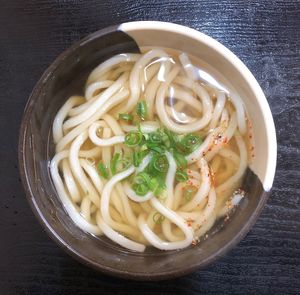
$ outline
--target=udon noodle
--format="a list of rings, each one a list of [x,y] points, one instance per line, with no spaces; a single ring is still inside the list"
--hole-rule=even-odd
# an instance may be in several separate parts
[[[142,54],[119,54],[103,62],[92,71],[87,79],[84,95],[71,96],[58,111],[53,123],[53,137],[56,147],[56,153],[51,162],[50,168],[52,179],[59,197],[70,217],[80,229],[97,236],[104,235],[116,243],[131,250],[142,252],[147,245],[163,250],[181,249],[197,243],[203,235],[207,233],[217,219],[228,214],[233,207],[237,205],[243,196],[243,192],[238,190],[248,163],[248,151],[246,137],[248,120],[242,103],[239,97],[230,93],[210,76],[196,67],[185,53],[171,54],[167,50],[154,48],[145,50]]]

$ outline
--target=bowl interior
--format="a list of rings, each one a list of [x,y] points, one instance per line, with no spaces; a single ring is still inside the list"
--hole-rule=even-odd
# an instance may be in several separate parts
[[[260,103],[256,93],[246,76],[241,75],[239,69],[216,48],[209,44],[202,35],[194,36],[180,30],[161,27],[155,29],[142,27],[121,25],[120,27],[112,27],[95,33],[82,40],[63,53],[46,71],[36,86],[26,107],[20,133],[19,159],[22,178],[30,204],[35,214],[53,238],[74,257],[95,268],[114,275],[136,279],[162,279],[181,275],[196,269],[209,263],[220,256],[238,242],[248,231],[257,218],[266,199],[266,193],[263,186],[264,182],[268,175],[269,139],[268,130]],[[68,216],[57,196],[49,174],[49,162],[55,152],[51,136],[51,127],[55,114],[69,96],[75,94],[81,94],[89,72],[102,61],[118,53],[131,52],[139,52],[139,46],[151,46],[168,47],[184,51],[197,57],[218,70],[219,80],[227,76],[231,83],[232,91],[236,91],[243,97],[246,108],[253,122],[253,128],[257,149],[257,157],[248,171],[243,185],[248,194],[231,218],[226,226],[220,228],[220,223],[211,230],[216,232],[198,245],[180,251],[162,252],[151,249],[142,254],[134,253],[124,249],[104,238],[96,238],[84,232],[77,227]]]

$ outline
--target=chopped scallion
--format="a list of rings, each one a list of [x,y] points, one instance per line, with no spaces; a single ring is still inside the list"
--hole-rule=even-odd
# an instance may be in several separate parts
[[[145,196],[149,191],[149,189],[147,185],[143,183],[139,184],[136,183],[132,185],[134,186],[132,187],[136,194],[140,196]]]
[[[121,113],[119,115],[119,119],[121,119],[125,121],[129,122],[133,120],[133,116],[129,114]]]
[[[125,144],[130,147],[134,147],[140,144],[142,140],[143,136],[141,132],[131,131],[125,137]]]
[[[144,183],[144,184],[148,185],[150,183],[151,179],[148,173],[144,172],[141,172],[137,174],[135,178],[135,183],[140,184]]]
[[[120,159],[120,153],[118,153],[114,154],[114,155],[110,162],[110,167],[112,175],[115,175],[117,172],[117,166]]]
[[[156,224],[160,224],[164,221],[165,217],[158,212],[156,212],[153,216],[153,222]]]
[[[151,160],[149,166],[150,172],[154,175],[156,175],[158,173],[163,173],[167,172],[169,166],[168,161],[165,155],[163,155],[157,154],[159,155],[154,155]]]
[[[178,168],[181,169],[185,169],[187,166],[187,162],[186,157],[179,153],[175,151],[174,151],[173,155],[176,162]]]
[[[184,182],[188,180],[188,175],[186,171],[177,170],[175,176],[176,181],[180,182]]]
[[[99,162],[98,165],[98,169],[99,173],[103,178],[108,179],[109,175],[107,167],[103,162]]]
[[[136,112],[139,117],[143,120],[145,120],[147,116],[148,112],[147,107],[147,105],[146,101],[142,101],[138,102],[138,103],[136,107]]]

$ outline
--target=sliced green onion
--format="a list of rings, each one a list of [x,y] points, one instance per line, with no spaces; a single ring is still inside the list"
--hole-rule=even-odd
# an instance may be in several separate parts
[[[129,122],[133,120],[133,116],[132,115],[123,113],[119,113],[119,119],[121,119],[125,121],[128,121]]]
[[[162,155],[158,154],[154,156],[153,156],[149,164],[149,169],[151,174],[155,176],[158,174],[156,173],[165,173],[168,169],[169,166],[168,161],[165,155]]]
[[[185,169],[187,166],[187,162],[186,157],[179,153],[175,151],[174,151],[173,155],[176,162],[178,168],[181,169]]]
[[[175,176],[176,181],[180,182],[184,182],[188,180],[188,175],[186,171],[177,170]]]
[[[156,177],[152,177],[148,184],[148,185],[151,191],[155,192],[158,188],[160,184]]]
[[[117,171],[117,165],[119,161],[121,155],[119,154],[121,153],[118,153],[114,154],[114,155],[110,162],[110,167],[112,175],[115,175]]]
[[[98,165],[98,169],[99,173],[103,178],[108,179],[109,175],[107,167],[103,162],[99,162]]]
[[[138,167],[141,163],[143,159],[148,153],[149,152],[146,148],[146,150],[142,150],[142,146],[140,151],[134,151],[133,154],[133,165],[136,167]]]
[[[158,212],[156,212],[153,216],[153,222],[156,224],[160,224],[164,221],[165,217]]]
[[[154,162],[154,167],[157,171],[162,172],[166,172],[168,169],[168,161],[165,155],[160,156],[156,157],[155,161]]]
[[[144,183],[145,184],[148,186],[149,182],[150,184],[151,178],[148,173],[144,172],[142,172],[138,173],[135,177],[135,183],[140,184]]]
[[[166,190],[166,185],[164,184],[165,185],[161,185],[156,188],[153,192],[156,197],[161,199],[165,199],[167,197]]]
[[[171,146],[171,142],[169,137],[166,133],[162,132],[161,133],[161,139],[162,143],[167,147],[165,148],[170,148]]]
[[[165,128],[164,131],[164,132],[167,136],[169,140],[170,144],[170,146],[176,146],[177,142],[179,141],[178,136],[178,135],[171,131]]]
[[[183,197],[184,197],[187,202],[191,200],[193,198],[197,191],[197,188],[196,187],[191,185],[188,185],[184,187]]]
[[[125,158],[121,160],[120,159],[119,163],[122,164],[122,169],[121,167],[122,171],[130,167],[131,163],[131,161],[127,158]]]
[[[133,147],[139,145],[141,143],[143,136],[144,135],[140,132],[132,131],[125,136],[125,144],[130,147]]]
[[[183,143],[188,146],[193,147],[191,146],[195,146],[201,143],[202,140],[201,140],[200,136],[192,134],[188,134],[183,138],[182,143]]]
[[[115,153],[113,157],[110,162],[110,167],[112,175],[114,175],[118,172],[120,172],[126,169],[131,165],[131,161],[127,158],[120,159],[121,155],[120,153]]]
[[[193,134],[188,134],[184,136],[181,141],[176,144],[177,149],[180,150],[181,153],[188,154],[194,151],[202,142],[202,140],[200,136]]]
[[[139,152],[133,152],[133,164],[136,168],[137,167],[139,166],[141,162],[139,154]]]
[[[136,107],[136,112],[139,117],[143,120],[145,120],[147,116],[148,112],[147,108],[147,104],[145,100],[138,102],[137,106]]]
[[[151,150],[156,152],[160,154],[164,153],[166,149],[163,145],[158,145],[155,143],[148,143],[146,144],[147,148],[149,148]]]
[[[132,187],[136,194],[140,196],[145,196],[149,191],[149,189],[147,185],[143,183],[139,184],[136,183],[132,185],[134,186]]]
[[[151,143],[155,143],[157,144],[162,142],[162,137],[160,133],[158,132],[154,132],[149,134],[149,139],[148,139]]]

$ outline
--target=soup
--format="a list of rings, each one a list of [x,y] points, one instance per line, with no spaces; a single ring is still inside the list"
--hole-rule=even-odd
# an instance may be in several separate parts
[[[56,153],[51,162],[50,171],[58,195],[71,219],[83,230],[97,236],[104,235],[116,243],[130,250],[143,252],[148,245],[162,250],[182,249],[198,243],[202,236],[206,234],[219,218],[227,216],[243,197],[245,193],[239,188],[249,160],[248,127],[250,123],[241,100],[237,95],[231,93],[212,76],[192,62],[187,54],[159,48],[145,48],[141,54],[119,54],[102,63],[91,72],[87,80],[83,95],[72,95],[59,110],[53,122],[53,137],[56,147]]]

